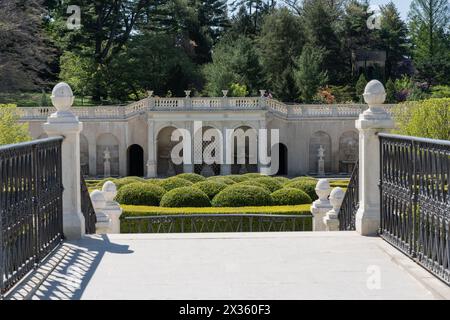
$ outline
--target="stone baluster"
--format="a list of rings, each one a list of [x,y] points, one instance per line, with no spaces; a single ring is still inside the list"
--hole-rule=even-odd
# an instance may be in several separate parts
[[[333,189],[329,197],[330,201],[331,206],[332,204],[332,209],[326,213],[325,217],[323,218],[323,222],[326,227],[326,231],[339,231],[339,221],[338,217],[339,213],[345,194],[342,188],[338,187]]]
[[[326,231],[326,226],[324,223],[323,219],[326,213],[332,209],[332,206],[328,198],[331,192],[331,188],[328,179],[320,179],[317,184],[315,191],[319,198],[318,200],[314,201],[310,209],[313,216],[313,231]]]
[[[378,185],[380,177],[380,147],[378,133],[393,129],[395,125],[390,115],[386,112],[382,106],[386,98],[386,93],[382,83],[376,80],[372,80],[367,85],[365,89],[364,98],[369,107],[356,121],[356,127],[359,131],[359,182],[359,196],[360,202],[358,211],[356,215],[356,229],[361,235],[370,236],[377,234],[380,224],[380,195]]]
[[[97,218],[96,227],[96,234],[106,234],[110,232],[111,226],[111,219],[105,214],[104,210],[106,206],[106,200],[104,195],[102,191],[98,190],[94,190],[94,191],[90,193],[90,196],[93,207],[96,214],[96,220]]]
[[[63,195],[63,230],[65,238],[69,240],[74,240],[81,239],[85,233],[85,220],[81,211],[80,152],[80,135],[83,125],[71,110],[74,101],[74,97],[71,89],[68,84],[61,82],[54,87],[51,98],[53,104],[57,111],[49,116],[43,128],[49,137],[60,136],[64,137],[62,144],[61,154],[63,166],[62,175],[62,183],[64,188]]]
[[[108,233],[116,234],[120,233],[120,217],[122,213],[122,209],[118,203],[114,200],[117,194],[117,189],[115,184],[111,180],[104,183],[102,188],[102,192],[106,201],[106,205],[103,209],[103,213],[110,219],[111,223]]]

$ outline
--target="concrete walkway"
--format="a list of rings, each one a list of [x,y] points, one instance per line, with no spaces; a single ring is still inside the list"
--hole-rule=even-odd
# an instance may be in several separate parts
[[[32,299],[338,299],[450,299],[450,289],[419,266],[380,238],[362,237],[353,232],[304,233],[270,233],[130,235],[91,236],[81,241],[65,244],[54,257],[53,268],[51,261],[45,266],[50,274],[34,294]]]

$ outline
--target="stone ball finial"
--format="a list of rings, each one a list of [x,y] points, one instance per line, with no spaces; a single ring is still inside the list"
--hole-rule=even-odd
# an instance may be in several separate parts
[[[106,200],[104,195],[102,191],[98,190],[95,190],[90,193],[91,200],[95,211],[105,208],[106,204]]]
[[[335,187],[331,192],[330,197],[330,202],[333,207],[334,210],[339,209],[342,203],[345,196],[345,193],[343,189],[339,187]]]
[[[113,202],[117,194],[117,188],[115,184],[111,181],[106,181],[103,185],[102,190],[104,197],[107,202]]]
[[[331,188],[328,179],[320,179],[317,184],[315,189],[316,193],[318,196],[320,201],[323,202],[328,200],[328,196],[330,195]]]
[[[53,105],[57,110],[58,111],[68,111],[71,107],[73,105],[74,99],[73,93],[71,88],[68,84],[64,82],[60,82],[54,87],[52,91],[51,100]]]
[[[380,81],[376,80],[372,80],[366,85],[364,94],[363,94],[365,101],[369,106],[374,105],[379,105],[384,103],[386,99],[386,93],[385,89],[383,85]]]

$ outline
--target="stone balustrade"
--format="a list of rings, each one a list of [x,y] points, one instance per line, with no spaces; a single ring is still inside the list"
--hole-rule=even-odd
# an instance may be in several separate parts
[[[167,98],[151,97],[123,106],[72,107],[73,113],[81,119],[126,119],[140,113],[148,111],[158,112],[177,111],[182,111],[239,110],[243,111],[250,110],[266,110],[276,115],[286,119],[323,118],[357,118],[361,113],[367,109],[367,105],[363,104],[308,105],[294,104],[286,104],[277,100],[258,97],[211,97],[205,98],[201,97]],[[43,120],[56,111],[54,107],[24,107],[16,109],[22,121],[37,120]],[[383,105],[383,108],[389,113],[394,105]]]

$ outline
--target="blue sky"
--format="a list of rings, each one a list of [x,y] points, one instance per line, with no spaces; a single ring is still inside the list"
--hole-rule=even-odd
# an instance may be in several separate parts
[[[409,10],[410,5],[412,1],[413,0],[392,0],[399,10],[401,13],[403,19],[406,21]],[[373,5],[383,5],[389,3],[391,0],[370,0],[370,4]]]

